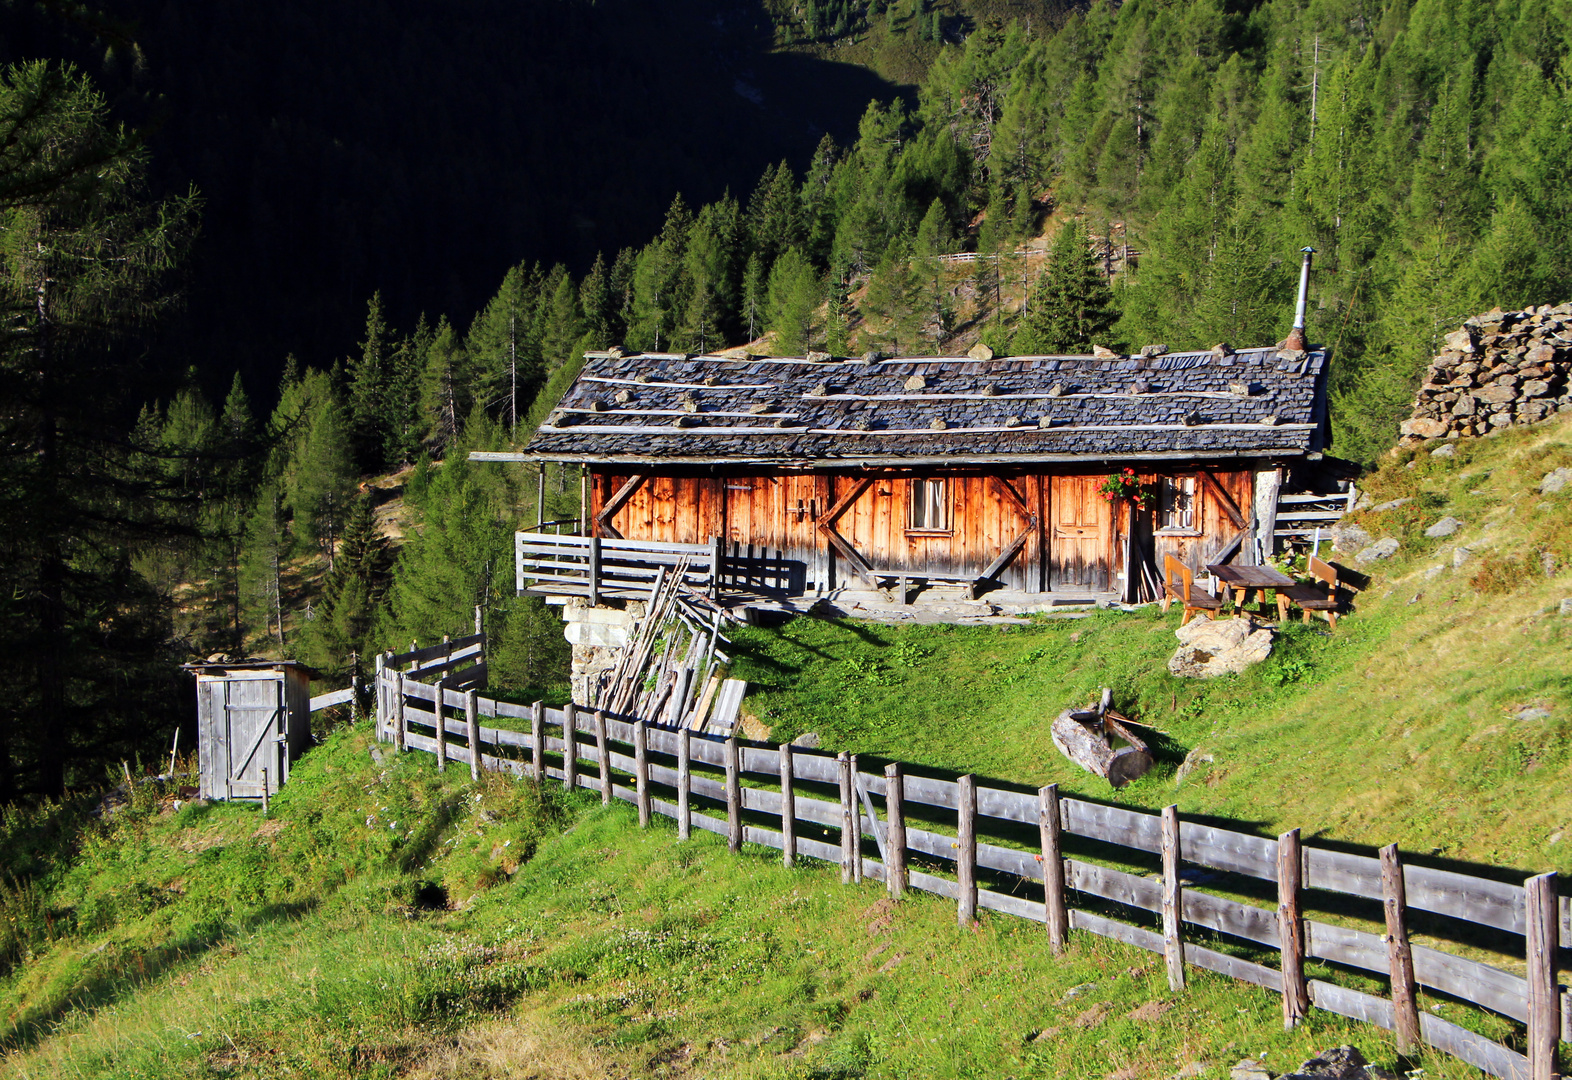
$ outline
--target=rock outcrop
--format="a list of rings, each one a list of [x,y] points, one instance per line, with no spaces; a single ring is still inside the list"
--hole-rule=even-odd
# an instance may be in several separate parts
[[[1511,425],[1536,423],[1558,413],[1572,413],[1572,388],[1568,388],[1572,367],[1572,307],[1572,303],[1552,307],[1547,305],[1519,312],[1494,311],[1468,319],[1460,329],[1447,337],[1444,350],[1434,358],[1416,395],[1412,417],[1400,426],[1403,442],[1412,445],[1425,440],[1482,435]]]

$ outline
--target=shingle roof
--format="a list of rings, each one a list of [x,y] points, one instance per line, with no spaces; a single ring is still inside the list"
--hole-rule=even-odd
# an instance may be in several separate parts
[[[1326,354],[1268,348],[1233,353],[1191,352],[1142,357],[903,358],[871,361],[709,356],[586,354],[585,368],[524,450],[528,457],[595,462],[745,462],[927,463],[1002,457],[1031,461],[1121,457],[1220,457],[1297,456],[1323,448]]]

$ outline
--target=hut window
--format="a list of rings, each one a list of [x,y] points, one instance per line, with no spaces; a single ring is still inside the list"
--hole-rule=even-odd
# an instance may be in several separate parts
[[[909,486],[908,529],[914,531],[945,532],[950,530],[950,501],[948,480],[941,478],[912,478]]]
[[[1191,476],[1162,477],[1159,507],[1159,530],[1173,532],[1192,532],[1196,531],[1195,502],[1195,477]]]

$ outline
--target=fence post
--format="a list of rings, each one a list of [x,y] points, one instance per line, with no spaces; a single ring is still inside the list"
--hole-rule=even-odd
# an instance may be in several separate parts
[[[853,880],[852,857],[851,853],[853,841],[853,799],[850,756],[843,750],[837,756],[841,821],[841,864],[843,884],[851,884]]]
[[[437,770],[444,772],[447,761],[447,742],[444,709],[445,690],[443,677],[439,677],[434,683],[434,704]]]
[[[264,819],[269,815],[270,803],[268,782],[269,778],[268,768],[264,767],[261,769],[262,789],[262,812]]]
[[[1278,891],[1278,923],[1285,1030],[1293,1029],[1307,1014],[1309,1006],[1308,989],[1304,969],[1304,931],[1301,907],[1302,869],[1302,853],[1299,828],[1280,834],[1278,841],[1277,877]]]
[[[1051,950],[1056,955],[1062,952],[1066,942],[1068,926],[1068,914],[1065,902],[1064,864],[1061,840],[1062,825],[1057,785],[1053,784],[1039,789],[1039,822],[1044,893],[1044,917]]]
[[[405,676],[403,672],[394,672],[393,726],[393,737],[396,751],[403,753],[406,748],[406,718],[405,711],[406,705]]]
[[[388,741],[387,722],[387,711],[385,707],[385,699],[386,693],[382,676],[384,665],[384,654],[378,653],[375,658],[374,667],[374,683],[375,689],[374,702],[377,738],[379,742]]]
[[[904,781],[900,763],[890,763],[884,770],[885,779],[886,817],[885,869],[887,890],[891,898],[898,900],[902,898],[907,887],[906,844],[906,828],[904,812]]]
[[[958,925],[963,929],[970,928],[976,920],[977,904],[976,860],[976,827],[977,801],[975,776],[969,774],[957,778],[957,876],[958,892],[957,913]]]
[[[1406,890],[1397,844],[1392,844],[1380,850],[1384,912],[1387,931],[1386,935],[1397,1047],[1401,1054],[1412,1054],[1420,1047],[1420,1033],[1415,994],[1415,984],[1412,957],[1406,930]]]
[[[565,704],[563,711],[564,771],[564,787],[571,792],[578,786],[578,757],[576,721],[576,705],[570,701]]]
[[[685,840],[691,838],[691,730],[684,728],[678,731],[678,781],[677,788],[678,808],[677,819],[679,838]]]
[[[593,607],[598,605],[599,593],[601,558],[601,542],[599,537],[591,536],[588,541],[589,605]]]
[[[794,750],[790,742],[779,745],[779,770],[781,793],[781,821],[783,865],[788,868],[795,866],[797,847],[795,827]]]
[[[1556,1051],[1559,1034],[1558,995],[1556,955],[1559,944],[1559,917],[1556,874],[1552,872],[1530,878],[1525,883],[1526,953],[1529,1013],[1528,1022],[1529,1071],[1531,1080],[1553,1080],[1556,1074]]]
[[[639,826],[647,829],[651,819],[651,798],[649,786],[649,772],[647,746],[648,738],[647,722],[642,719],[634,721],[635,784]]]
[[[362,690],[362,679],[359,664],[359,656],[357,651],[351,651],[351,664],[350,687],[351,692],[350,705],[350,716],[352,721],[358,721],[361,717],[362,704],[361,700]],[[381,731],[378,727],[378,740],[381,741]],[[381,719],[380,713],[377,718],[379,723]]]
[[[483,626],[482,605],[476,605],[474,612],[474,618],[475,634],[480,635],[483,631]]]
[[[726,795],[728,818],[728,849],[733,852],[739,851],[742,843],[743,829],[741,818],[740,769],[740,757],[738,741],[734,735],[726,739],[724,746],[725,751],[724,755],[726,776]]]
[[[850,774],[852,783],[851,802],[853,841],[851,849],[852,865],[852,879],[854,884],[860,884],[863,880],[862,827],[864,811],[857,786],[859,774],[858,758],[857,754],[851,754],[849,759],[850,763]]]
[[[612,799],[612,787],[608,746],[607,728],[604,710],[596,709],[593,715],[594,734],[596,741],[602,804],[609,805]]]
[[[544,700],[538,700],[532,705],[531,718],[531,733],[533,776],[537,783],[544,781],[544,750],[545,746],[544,727]]]
[[[1184,989],[1185,983],[1182,929],[1182,903],[1179,867],[1181,853],[1179,817],[1176,804],[1163,808],[1161,819],[1162,843],[1162,915],[1165,959],[1170,990],[1177,992]]]
[[[466,737],[469,744],[471,779],[476,782],[480,779],[482,768],[478,713],[478,691],[471,689],[466,692],[465,701],[466,725]]]

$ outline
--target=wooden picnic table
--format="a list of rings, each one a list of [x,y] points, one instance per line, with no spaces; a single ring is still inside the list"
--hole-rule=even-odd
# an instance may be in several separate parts
[[[1234,595],[1234,608],[1236,616],[1249,598],[1248,594],[1253,590],[1259,591],[1257,599],[1264,602],[1265,590],[1290,587],[1295,584],[1293,579],[1269,566],[1217,564],[1205,566],[1209,573]]]

